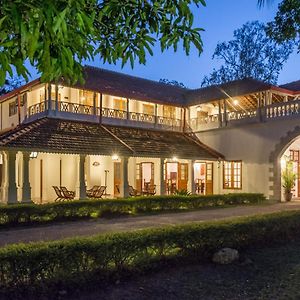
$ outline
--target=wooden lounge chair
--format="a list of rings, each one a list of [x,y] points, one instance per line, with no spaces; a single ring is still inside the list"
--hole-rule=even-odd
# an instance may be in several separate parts
[[[86,191],[87,198],[88,197],[92,197],[95,192],[101,187],[97,185],[96,185],[94,186],[90,189]]]
[[[75,196],[75,191],[70,191],[65,187],[61,186],[60,188],[65,200],[73,200]]]
[[[62,193],[62,192],[58,186],[53,186],[53,188],[56,194],[57,198],[54,200],[55,202],[64,200],[65,199],[63,194]]]
[[[106,189],[106,186],[101,186],[89,197],[91,198],[98,199],[102,198],[103,195]]]
[[[148,195],[151,195],[152,196],[156,194],[156,185],[150,185],[148,188]]]
[[[140,196],[141,194],[135,189],[130,185],[129,186],[129,191],[128,189],[129,195],[129,196],[133,196],[132,197],[136,196]]]

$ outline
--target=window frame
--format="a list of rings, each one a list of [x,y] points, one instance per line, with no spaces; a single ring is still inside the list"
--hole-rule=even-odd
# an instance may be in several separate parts
[[[242,160],[235,160],[231,161],[224,161],[223,166],[223,189],[230,190],[242,190],[242,169]],[[239,180],[235,182],[240,182],[239,187],[234,187],[235,181],[234,179],[235,177],[236,176],[234,170],[235,172],[234,164],[236,163],[240,164],[240,168],[239,166],[240,172],[240,180]],[[225,178],[226,168],[226,163],[230,163],[230,177],[231,177],[230,181],[230,185],[227,186],[225,183],[226,182]]]

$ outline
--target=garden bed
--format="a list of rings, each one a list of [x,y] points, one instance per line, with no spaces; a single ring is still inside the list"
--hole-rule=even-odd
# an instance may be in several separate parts
[[[299,236],[300,230],[300,211],[293,211],[253,217],[239,218],[233,221],[224,221],[168,227],[158,229],[137,231],[129,233],[113,234],[84,238],[80,238],[51,242],[15,245],[8,246],[0,249],[0,294],[17,289],[20,291],[42,287],[45,292],[49,287],[56,291],[63,289],[71,290],[75,288],[85,287],[90,284],[102,284],[129,274],[135,274],[144,273],[153,267],[158,268],[164,266],[167,262],[174,261],[178,263],[193,260],[197,262],[210,257],[214,251],[223,247],[232,247],[240,250],[255,246],[262,247],[276,243],[289,241]]]
[[[65,202],[59,202],[41,205],[33,204],[21,204],[0,206],[0,228],[11,226],[59,221],[75,220],[91,218],[110,217],[114,217],[124,215],[135,215],[147,213],[174,211],[196,210],[204,208],[251,204],[256,204],[265,201],[265,197],[261,194],[228,194],[224,195],[220,195],[200,196],[196,195],[188,196],[179,196],[181,195],[167,196],[139,197],[124,199],[90,200],[81,200]]]

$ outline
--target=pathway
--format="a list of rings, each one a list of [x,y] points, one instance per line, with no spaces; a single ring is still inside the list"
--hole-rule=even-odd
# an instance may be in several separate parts
[[[70,237],[81,236],[86,236],[111,232],[120,232],[137,230],[147,228],[159,227],[167,225],[175,225],[187,223],[218,220],[244,216],[248,216],[276,212],[294,210],[300,210],[300,201],[295,202],[270,204],[254,206],[244,206],[225,208],[209,209],[189,212],[175,213],[171,213],[132,217],[124,217],[113,219],[101,219],[78,221],[58,223],[51,224],[0,230],[0,246],[16,243],[24,242],[25,243],[30,242],[56,240]]]

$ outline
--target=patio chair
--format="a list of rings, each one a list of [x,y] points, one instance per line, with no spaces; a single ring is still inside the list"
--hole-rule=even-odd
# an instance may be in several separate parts
[[[154,196],[156,193],[156,185],[150,185],[148,188],[148,195]]]
[[[58,186],[53,186],[53,188],[56,194],[57,198],[54,200],[55,202],[64,200],[65,199],[63,194],[62,193],[62,192]]]
[[[73,200],[75,196],[75,191],[69,191],[66,187],[62,186],[60,188],[65,200]]]
[[[87,197],[89,197],[89,198],[93,196],[93,194],[101,187],[97,185],[94,185],[92,188],[87,190],[86,193]]]
[[[100,186],[93,194],[90,198],[98,199],[102,198],[103,195],[106,189],[106,186]]]
[[[128,193],[129,191],[129,196],[133,196],[132,197],[136,196],[140,196],[142,194],[140,193],[130,185],[129,184]]]

